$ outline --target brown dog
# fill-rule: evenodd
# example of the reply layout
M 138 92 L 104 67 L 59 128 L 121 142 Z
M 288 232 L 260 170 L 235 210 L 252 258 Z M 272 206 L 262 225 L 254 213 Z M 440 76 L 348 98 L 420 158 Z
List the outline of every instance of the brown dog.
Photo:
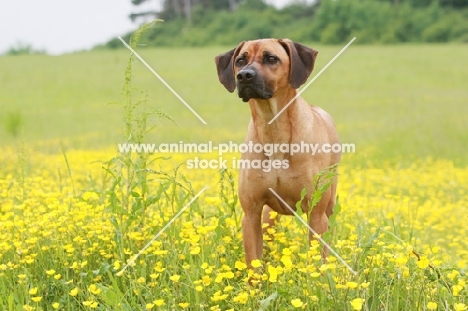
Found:
M 239 96 L 245 102 L 249 103 L 252 115 L 245 143 L 266 145 L 279 144 L 314 144 L 321 147 L 325 144 L 338 144 L 338 137 L 332 118 L 323 109 L 307 104 L 300 96 L 270 124 L 268 124 L 297 94 L 296 88 L 306 82 L 313 69 L 317 51 L 286 39 L 263 39 L 241 43 L 235 48 L 215 58 L 219 80 L 230 93 L 237 87 Z M 338 163 L 340 158 L 340 153 L 324 152 L 302 152 L 291 155 L 290 152 L 281 152 L 277 150 L 275 154 L 254 152 L 242 153 L 242 160 L 251 162 L 268 160 L 278 165 L 269 171 L 261 168 L 241 168 L 239 182 L 239 197 L 244 213 L 242 224 L 246 262 L 251 268 L 251 261 L 262 257 L 263 248 L 262 217 L 263 210 L 263 222 L 273 226 L 275 221 L 270 218 L 270 211 L 275 211 L 283 215 L 292 215 L 291 211 L 268 189 L 272 188 L 293 210 L 301 197 L 301 190 L 307 187 L 307 193 L 301 204 L 302 210 L 309 214 L 309 225 L 320 235 L 328 229 L 328 219 L 335 204 L 336 182 L 336 175 L 332 184 L 322 196 L 321 200 L 310 213 L 308 203 L 314 190 L 312 184 L 314 176 L 324 169 Z M 309 238 L 313 238 L 313 234 L 309 234 Z

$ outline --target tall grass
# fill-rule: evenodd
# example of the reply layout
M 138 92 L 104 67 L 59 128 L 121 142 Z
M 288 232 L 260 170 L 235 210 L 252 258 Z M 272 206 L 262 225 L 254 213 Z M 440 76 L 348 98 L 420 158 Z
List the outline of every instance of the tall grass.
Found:
M 179 182 L 177 167 L 171 174 L 161 170 L 155 170 L 151 168 L 162 164 L 165 159 L 161 157 L 155 157 L 148 153 L 141 153 L 123 152 L 105 162 L 102 168 L 109 174 L 103 178 L 109 180 L 110 188 L 103 188 L 101 195 L 110 197 L 106 211 L 109 212 L 110 221 L 115 228 L 115 242 L 119 251 L 119 260 L 125 263 L 127 256 L 124 250 L 130 246 L 129 232 L 136 230 L 141 230 L 147 226 L 148 208 L 155 207 L 163 213 L 163 201 L 170 205 L 173 213 L 195 194 L 188 181 L 182 177 Z M 123 91 L 124 101 L 123 107 L 124 135 L 124 143 L 143 144 L 146 134 L 152 129 L 148 127 L 148 116 L 155 116 L 173 121 L 171 117 L 159 110 L 148 110 L 148 96 L 144 95 L 142 99 L 135 100 L 135 91 L 132 83 L 133 79 L 133 70 L 134 56 L 132 52 L 125 71 Z M 135 50 L 138 46 L 141 35 L 151 27 L 156 22 L 144 24 L 136 31 L 131 38 L 130 46 Z M 150 194 L 148 182 L 154 178 L 158 179 L 158 189 Z

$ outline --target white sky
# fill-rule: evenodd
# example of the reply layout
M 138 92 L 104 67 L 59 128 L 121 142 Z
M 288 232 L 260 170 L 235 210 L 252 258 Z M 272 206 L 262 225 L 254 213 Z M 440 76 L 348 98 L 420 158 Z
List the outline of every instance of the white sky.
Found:
M 121 35 L 135 28 L 128 16 L 132 11 L 136 11 L 129 0 L 77 0 L 73 1 L 67 0 L 0 0 L 0 54 L 19 43 L 30 44 L 35 49 L 43 49 L 52 55 L 90 48 L 97 44 L 102 43 L 116 36 Z M 145 6 L 143 10 L 153 6 L 157 8 L 161 0 L 151 0 Z M 267 0 L 267 2 L 279 6 L 292 0 Z

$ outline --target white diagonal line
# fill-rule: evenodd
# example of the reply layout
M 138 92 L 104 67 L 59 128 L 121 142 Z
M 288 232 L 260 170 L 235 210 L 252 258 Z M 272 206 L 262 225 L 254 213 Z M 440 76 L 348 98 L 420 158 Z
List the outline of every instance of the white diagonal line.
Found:
M 341 261 L 343 265 L 345 265 L 352 274 L 357 275 L 357 272 L 353 270 L 347 262 L 340 256 L 339 256 L 337 252 L 333 250 L 329 244 L 320 237 L 304 220 L 301 216 L 296 213 L 296 211 L 291 208 L 272 188 L 269 188 L 270 191 L 288 208 L 314 235 L 317 239 L 329 249 L 332 253 L 334 255 Z
M 202 192 L 206 190 L 206 188 L 204 188 L 189 201 L 170 221 L 152 238 L 138 253 L 137 255 L 133 256 L 131 260 L 116 274 L 118 275 L 122 275 L 122 274 L 130 265 L 134 263 L 139 256 L 161 235 L 185 210 L 191 205 Z
M 144 64 L 161 82 L 179 99 L 194 115 L 198 117 L 201 122 L 206 125 L 207 124 L 204 120 L 183 98 L 174 90 L 172 88 L 165 80 L 148 65 L 144 60 L 144 59 L 139 56 L 139 54 L 134 51 L 131 46 L 130 46 L 119 36 L 118 38 L 121 40 L 125 47 L 126 47 Z
M 279 112 L 278 112 L 268 124 L 270 124 L 279 117 L 279 115 L 287 109 L 302 93 L 303 92 L 328 68 L 329 64 L 330 65 L 349 47 L 356 38 L 355 36 L 333 59 L 329 61 L 327 65 L 321 69 L 319 73 L 313 77 L 311 81 L 310 81 L 297 93 L 295 97 L 291 99 L 287 105 Z

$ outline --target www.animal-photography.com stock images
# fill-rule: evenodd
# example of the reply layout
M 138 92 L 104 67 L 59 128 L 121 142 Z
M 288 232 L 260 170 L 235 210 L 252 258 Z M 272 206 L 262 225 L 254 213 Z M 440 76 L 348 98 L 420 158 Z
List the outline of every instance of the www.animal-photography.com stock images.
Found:
M 5 1 L 0 9 L 0 311 L 90 310 L 136 310 L 277 311 L 290 310 L 335 311 L 468 311 L 468 0 L 129 0 L 37 1 Z

